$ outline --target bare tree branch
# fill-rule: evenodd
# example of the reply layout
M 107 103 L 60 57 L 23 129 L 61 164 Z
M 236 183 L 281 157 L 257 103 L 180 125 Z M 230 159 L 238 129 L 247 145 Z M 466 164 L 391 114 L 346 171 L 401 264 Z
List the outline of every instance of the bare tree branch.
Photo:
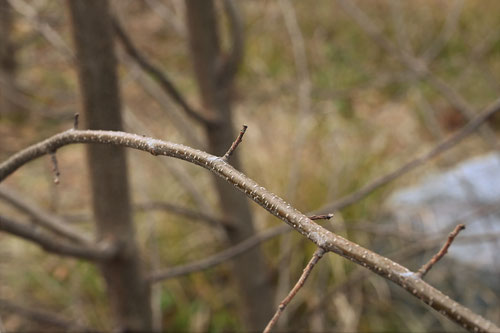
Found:
M 461 14 L 463 10 L 465 1 L 463 0 L 459 0 L 454 2 L 451 6 L 452 7 L 446 17 L 446 20 L 443 27 L 435 39 L 422 55 L 422 58 L 428 63 L 437 57 L 447 43 L 451 38 L 456 31 L 459 24 Z
M 94 261 L 99 261 L 111 258 L 116 252 L 116 246 L 111 242 L 104 242 L 95 244 L 92 246 L 74 245 L 57 239 L 39 228 L 18 222 L 4 216 L 0 215 L 0 230 L 11 234 L 32 242 L 40 246 L 46 251 L 65 256 Z
M 186 114 L 198 122 L 206 125 L 213 123 L 213 120 L 208 119 L 189 105 L 186 100 L 164 72 L 150 62 L 135 46 L 132 41 L 123 28 L 116 17 L 112 17 L 112 22 L 116 35 L 124 47 L 125 50 L 129 56 L 135 60 L 144 71 L 148 73 L 157 80 L 163 89 L 178 105 L 182 107 Z
M 0 310 L 17 314 L 30 320 L 54 327 L 57 327 L 69 332 L 92 332 L 93 330 L 82 326 L 73 320 L 66 319 L 62 317 L 58 314 L 36 308 L 29 308 L 4 299 L 0 299 Z
M 457 91 L 440 78 L 432 73 L 425 62 L 402 50 L 392 43 L 389 39 L 385 37 L 381 30 L 353 1 L 347 0 L 336 0 L 340 5 L 378 45 L 390 54 L 394 56 L 405 66 L 420 78 L 424 78 L 447 99 L 449 103 L 453 105 L 466 119 L 471 120 L 474 116 L 474 111 L 472 108 Z M 480 131 L 486 143 L 490 145 L 494 150 L 499 148 L 496 141 L 496 137 L 492 129 L 488 126 L 484 126 Z
M 58 32 L 52 28 L 49 24 L 39 19 L 36 9 L 27 2 L 23 0 L 8 0 L 11 5 L 15 10 L 26 18 L 28 23 L 41 33 L 44 38 L 52 45 L 64 56 L 65 60 L 72 59 L 75 57 L 73 51 L 67 44 Z
M 311 220 L 275 194 L 269 191 L 218 157 L 183 145 L 122 132 L 91 130 L 68 130 L 27 148 L 19 152 L 0 164 L 0 182 L 24 164 L 30 161 L 66 145 L 78 143 L 91 143 L 115 145 L 146 151 L 154 155 L 161 155 L 173 157 L 198 165 L 212 172 L 237 188 L 269 212 L 279 218 L 318 246 L 328 251 L 333 252 L 350 260 L 397 284 L 410 293 L 461 326 L 472 331 L 478 331 L 482 332 L 500 330 L 495 324 L 459 304 L 428 284 L 413 272 L 387 258 L 377 254 L 325 229 Z M 489 116 L 486 112 L 483 117 Z
M 158 161 L 162 166 L 168 170 L 191 198 L 198 207 L 204 212 L 215 216 L 214 210 L 206 197 L 206 193 L 202 192 L 199 187 L 187 171 L 176 164 L 162 159 Z M 150 129 L 137 117 L 126 109 L 125 115 L 126 127 L 131 129 L 132 132 L 141 133 L 150 136 L 157 136 L 154 130 Z M 196 148 L 200 149 L 198 145 Z
M 281 10 L 284 22 L 291 44 L 295 68 L 297 95 L 297 113 L 290 147 L 289 158 L 289 166 L 287 184 L 285 195 L 291 202 L 295 199 L 303 168 L 303 161 L 302 157 L 306 147 L 307 138 L 312 128 L 313 122 L 313 118 L 311 112 L 311 93 L 312 87 L 305 44 L 294 6 L 290 0 L 281 0 L 277 2 Z M 278 268 L 279 272 L 278 281 L 276 289 L 276 297 L 283 298 L 288 294 L 291 284 L 291 256 L 287 255 L 281 260 Z M 279 252 L 287 254 L 292 253 L 293 246 L 292 235 L 289 234 L 281 239 Z M 277 330 L 283 330 L 289 320 L 289 312 L 285 312 L 281 317 L 282 318 L 278 325 Z
M 284 300 L 279 304 L 278 309 L 263 331 L 265 333 L 269 333 L 277 322 L 281 314 L 285 309 L 286 307 L 291 301 L 302 287 L 316 264 L 322 257 L 325 252 L 323 248 L 319 247 L 314 253 L 311 259 L 304 270 L 298 281 Z
M 47 212 L 40 207 L 17 194 L 13 190 L 2 187 L 0 190 L 0 199 L 8 203 L 17 209 L 33 218 L 34 222 L 55 233 L 56 234 L 79 244 L 89 245 L 93 243 L 90 237 L 83 232 L 72 228 L 67 222 L 60 218 Z
M 149 202 L 147 203 L 141 203 L 133 206 L 136 209 L 145 211 L 148 210 L 160 210 L 175 214 L 195 220 L 200 220 L 208 223 L 214 226 L 223 226 L 230 229 L 234 223 L 229 220 L 209 214 L 195 210 L 167 202 Z
M 187 34 L 184 24 L 181 18 L 179 12 L 181 12 L 180 8 L 178 8 L 181 3 L 180 1 L 171 1 L 167 4 L 175 8 L 168 8 L 164 2 L 160 0 L 146 0 L 146 2 L 153 12 L 158 16 L 176 32 L 180 37 L 185 38 Z
M 499 98 L 468 122 L 462 129 L 446 139 L 442 141 L 429 151 L 421 156 L 416 158 L 401 166 L 392 172 L 374 180 L 353 193 L 345 196 L 338 200 L 319 209 L 318 212 L 329 212 L 338 210 L 344 208 L 357 202 L 379 188 L 391 182 L 412 170 L 424 164 L 436 156 L 454 147 L 475 131 L 496 113 L 500 111 L 500 98 Z
M 412 257 L 438 246 L 441 242 L 441 236 L 437 236 L 435 237 L 416 240 L 407 246 L 385 254 L 383 254 L 387 257 L 395 258 L 399 261 L 403 261 L 408 258 Z M 355 286 L 370 273 L 370 272 L 359 267 L 351 273 L 348 276 L 347 280 L 341 281 L 330 289 L 326 291 L 319 302 L 310 311 L 317 311 L 324 307 L 332 298 L 335 293 L 349 288 Z M 486 234 L 467 236 L 459 238 L 461 242 L 472 243 L 497 242 L 500 236 L 500 232 L 496 234 Z
M 298 109 L 297 122 L 292 143 L 293 150 L 290 153 L 290 168 L 287 183 L 286 198 L 294 198 L 297 187 L 299 183 L 301 167 L 300 158 L 305 148 L 306 139 L 312 126 L 311 115 L 311 87 L 312 87 L 304 39 L 299 25 L 294 7 L 290 0 L 280 0 L 278 3 L 281 9 L 287 31 L 291 41 L 297 78 L 297 89 Z M 287 248 L 282 250 L 289 251 Z
M 183 110 L 179 110 L 172 106 L 172 99 L 151 75 L 143 71 L 137 63 L 125 54 L 119 54 L 120 61 L 128 70 L 128 74 L 133 81 L 159 106 L 166 116 L 165 121 L 170 123 L 187 141 L 190 146 L 204 150 L 205 144 L 199 137 L 196 131 L 194 131 L 192 121 L 189 117 Z M 132 129 L 132 132 L 149 134 L 152 130 L 152 126 L 144 126 L 144 122 L 139 120 L 134 114 L 141 112 L 134 112 L 131 108 L 126 107 L 125 112 L 125 116 L 127 127 Z M 140 127 L 145 128 L 146 132 L 142 130 L 134 130 L 140 122 Z
M 460 224 L 456 226 L 454 230 L 450 233 L 446 242 L 436 255 L 435 255 L 415 273 L 421 278 L 425 276 L 435 263 L 436 263 L 447 253 L 448 249 L 455 238 L 459 233 L 461 231 L 465 229 L 465 225 L 464 224 Z
M 267 231 L 262 232 L 249 238 L 244 241 L 221 252 L 203 259 L 188 264 L 176 266 L 174 267 L 154 272 L 150 275 L 149 279 L 152 284 L 176 277 L 202 271 L 211 268 L 227 261 L 233 259 L 269 239 L 273 238 L 282 233 L 280 229 L 273 228 Z M 291 230 L 288 226 L 284 226 L 287 230 Z

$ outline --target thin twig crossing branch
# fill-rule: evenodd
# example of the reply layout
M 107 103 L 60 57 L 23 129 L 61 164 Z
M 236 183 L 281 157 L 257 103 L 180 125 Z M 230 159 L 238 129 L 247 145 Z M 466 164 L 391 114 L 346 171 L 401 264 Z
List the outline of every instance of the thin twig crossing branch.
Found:
M 281 314 L 297 293 L 302 287 L 309 276 L 316 263 L 321 259 L 325 252 L 324 248 L 318 247 L 314 253 L 313 256 L 303 271 L 303 272 L 296 284 L 285 298 L 280 304 L 276 312 L 265 328 L 263 332 L 265 333 L 269 333 L 274 326 L 277 322 Z
M 450 233 L 446 242 L 440 250 L 425 264 L 415 273 L 421 278 L 423 278 L 433 266 L 436 263 L 447 253 L 448 249 L 451 245 L 455 238 L 460 232 L 461 231 L 465 229 L 465 225 L 464 224 L 460 224 L 456 226 L 454 230 Z
M 334 217 L 334 214 L 330 213 L 329 214 L 325 214 L 313 215 L 307 216 L 312 220 L 328 220 Z

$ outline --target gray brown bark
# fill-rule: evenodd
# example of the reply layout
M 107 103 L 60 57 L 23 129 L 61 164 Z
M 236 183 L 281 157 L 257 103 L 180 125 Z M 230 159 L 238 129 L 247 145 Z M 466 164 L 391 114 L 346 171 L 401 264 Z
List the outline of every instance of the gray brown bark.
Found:
M 208 119 L 215 119 L 214 123 L 205 126 L 209 152 L 221 157 L 231 145 L 236 136 L 232 121 L 231 98 L 232 78 L 226 75 L 234 69 L 228 70 L 224 66 L 224 57 L 221 52 L 217 26 L 217 18 L 212 0 L 187 0 L 186 5 L 190 47 L 195 73 L 204 111 Z M 255 248 L 242 256 L 234 266 L 234 273 L 241 292 L 244 320 L 247 329 L 253 330 L 262 329 L 273 314 L 273 298 L 263 255 L 260 248 Z M 220 207 L 224 218 L 233 222 L 235 227 L 226 230 L 230 244 L 236 244 L 255 234 L 251 212 L 248 202 L 244 196 L 239 193 L 234 193 L 234 187 L 218 177 L 214 177 L 215 186 L 217 191 Z M 237 169 L 241 170 L 238 154 L 232 156 L 230 163 Z
M 500 332 L 500 328 L 490 321 L 461 305 L 427 283 L 415 273 L 386 257 L 381 256 L 322 227 L 297 210 L 274 193 L 270 192 L 223 160 L 202 151 L 178 144 L 122 132 L 106 131 L 92 131 L 68 130 L 29 147 L 12 156 L 0 165 L 0 182 L 26 163 L 66 145 L 77 143 L 98 143 L 132 148 L 144 151 L 156 156 L 169 156 L 181 159 L 198 165 L 212 172 L 234 186 L 270 213 L 284 221 L 292 228 L 307 238 L 319 247 L 342 256 L 363 267 L 397 284 L 411 294 L 464 328 L 472 332 Z M 500 110 L 500 99 L 494 104 L 481 113 L 468 128 L 468 133 L 472 133 L 471 128 L 484 122 Z M 253 272 L 254 276 L 261 272 Z
M 120 331 L 151 331 L 151 317 L 149 287 L 145 280 L 135 240 L 135 235 L 130 207 L 129 188 L 127 178 L 127 167 L 125 151 L 112 146 L 91 145 L 87 146 L 87 161 L 90 174 L 94 216 L 97 224 L 98 238 L 116 240 L 119 244 L 119 252 L 116 257 L 103 263 L 101 267 L 106 283 L 114 316 L 115 324 Z M 83 99 L 84 121 L 86 128 L 95 129 L 120 130 L 122 126 L 120 99 L 116 70 L 117 64 L 113 47 L 113 37 L 108 0 L 69 0 L 68 4 L 71 13 L 81 94 Z

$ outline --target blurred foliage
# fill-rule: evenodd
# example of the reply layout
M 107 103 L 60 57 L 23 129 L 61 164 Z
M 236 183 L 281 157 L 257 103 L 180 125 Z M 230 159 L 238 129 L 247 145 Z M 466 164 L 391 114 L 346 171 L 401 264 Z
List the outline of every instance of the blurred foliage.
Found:
M 393 56 L 380 49 L 336 3 L 328 0 L 292 1 L 303 36 L 312 85 L 310 110 L 305 115 L 299 111 L 298 81 L 291 41 L 278 0 L 239 1 L 245 17 L 247 38 L 245 59 L 234 94 L 236 125 L 244 123 L 250 126 L 239 150 L 246 173 L 267 188 L 283 197 L 304 212 L 313 210 L 359 188 L 376 177 L 386 173 L 433 146 L 438 139 L 422 109 L 422 101 L 432 109 L 430 116 L 445 135 L 450 131 L 449 104 L 426 80 L 418 80 Z M 498 97 L 500 90 L 500 2 L 465 0 L 456 22 L 446 23 L 460 1 L 421 1 L 378 0 L 374 1 L 355 1 L 383 30 L 389 39 L 420 57 L 431 47 L 439 48 L 429 67 L 478 109 Z M 458 327 L 372 273 L 333 295 L 328 293 L 346 281 L 359 270 L 357 266 L 331 254 L 321 261 L 289 309 L 288 323 L 281 329 L 341 331 L 455 331 Z M 0 294 L 29 306 L 49 309 L 97 329 L 110 330 L 104 283 L 94 266 L 45 254 L 34 246 L 1 233 Z M 0 155 L 3 159 L 25 146 L 72 126 L 72 116 L 79 108 L 78 86 L 73 64 L 41 36 L 25 18 L 18 14 L 16 18 L 16 38 L 24 42 L 19 49 L 19 80 L 33 109 L 30 118 L 21 123 L 0 117 L 0 134 L 4 143 L 0 148 Z M 153 290 L 153 304 L 161 313 L 161 327 L 170 331 L 195 331 L 226 332 L 241 329 L 237 314 L 238 295 L 234 291 L 227 263 L 210 270 L 159 283 Z M 163 68 L 194 105 L 198 105 L 183 25 L 182 1 L 114 1 L 115 8 L 125 20 L 125 27 L 141 50 Z M 218 232 L 209 226 L 165 213 L 151 211 L 136 213 L 137 230 L 144 259 L 149 269 L 172 266 L 203 258 L 225 248 Z M 7 185 L 31 196 L 47 209 L 62 215 L 91 214 L 83 148 L 67 147 L 58 152 L 62 183 L 56 187 L 51 183 L 51 168 L 48 158 L 29 164 L 5 181 Z M 364 246 L 387 253 L 408 246 L 406 240 L 355 228 L 357 221 L 368 221 L 375 226 L 383 220 L 383 200 L 394 187 L 408 184 L 429 172 L 488 149 L 480 138 L 474 135 L 463 145 L 341 212 L 326 225 Z M 134 202 L 165 201 L 197 208 L 182 184 L 165 168 L 164 163 L 176 164 L 185 169 L 208 201 L 214 205 L 212 184 L 207 172 L 196 167 L 132 152 L 129 157 Z M 136 74 L 123 61 L 120 68 L 124 105 L 158 138 L 189 144 L 182 131 L 171 123 L 167 114 L 135 81 Z M 294 233 L 292 253 L 280 253 L 280 238 L 269 241 L 264 246 L 275 285 L 279 274 L 289 274 L 292 282 L 299 277 L 314 248 Z M 461 295 L 449 288 L 450 296 L 497 321 L 499 314 L 499 298 L 487 288 L 473 294 L 478 282 Z M 59 33 L 70 47 L 67 13 L 59 0 L 32 2 L 40 17 Z M 45 328 L 2 313 L 4 327 L 14 330 L 37 330 Z M 253 204 L 257 226 L 261 230 L 282 223 Z M 445 289 L 452 274 L 443 269 L 429 275 L 434 285 Z M 291 167 L 297 167 L 297 179 L 294 198 L 288 198 Z M 439 37 L 447 24 L 453 25 L 451 34 L 439 46 Z M 288 256 L 289 270 L 280 272 L 278 266 Z M 299 147 L 292 146 L 299 132 L 305 134 Z M 405 258 L 401 263 L 415 270 L 419 266 Z M 92 231 L 92 224 L 86 219 L 80 226 Z M 479 298 L 485 307 L 477 308 L 474 298 Z M 193 132 L 200 137 L 204 134 L 193 125 Z M 439 264 L 445 268 L 450 262 L 444 261 Z M 117 46 L 121 60 L 124 52 Z M 178 111 L 172 104 L 167 109 Z

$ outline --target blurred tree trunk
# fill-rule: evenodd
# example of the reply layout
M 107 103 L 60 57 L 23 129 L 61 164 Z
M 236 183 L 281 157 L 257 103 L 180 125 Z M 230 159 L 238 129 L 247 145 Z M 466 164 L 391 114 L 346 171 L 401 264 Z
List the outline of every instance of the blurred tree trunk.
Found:
M 0 117 L 7 115 L 17 120 L 21 120 L 26 116 L 25 112 L 26 110 L 19 107 L 16 96 L 18 92 L 16 81 L 16 72 L 15 47 L 12 40 L 13 26 L 13 11 L 7 0 L 0 0 Z
M 187 20 L 191 53 L 198 86 L 201 96 L 204 111 L 207 117 L 216 120 L 216 124 L 209 124 L 205 126 L 206 133 L 209 145 L 209 152 L 222 157 L 236 137 L 232 122 L 231 103 L 232 76 L 226 75 L 233 70 L 227 71 L 223 64 L 226 59 L 221 53 L 214 2 L 210 0 L 186 0 Z M 273 314 L 273 298 L 267 269 L 260 247 L 244 254 L 234 265 L 234 272 L 241 292 L 244 321 L 246 328 L 253 331 L 263 329 Z M 225 230 L 231 244 L 236 244 L 255 234 L 250 208 L 246 197 L 231 185 L 214 175 L 214 179 L 220 205 L 224 218 L 233 222 L 235 227 Z M 241 170 L 237 152 L 231 158 L 230 163 L 236 168 Z
M 115 258 L 102 264 L 101 268 L 105 278 L 116 325 L 120 331 L 151 331 L 150 291 L 144 276 L 136 242 L 131 212 L 128 184 L 126 157 L 124 149 L 115 146 L 99 145 L 87 145 L 87 161 L 90 172 L 94 216 L 97 224 L 98 238 L 103 239 L 110 239 L 119 241 L 119 253 Z M 113 41 L 109 4 L 107 0 L 68 0 L 73 28 L 73 37 L 75 41 L 80 88 L 83 101 L 85 127 L 91 129 L 122 130 L 121 108 Z

